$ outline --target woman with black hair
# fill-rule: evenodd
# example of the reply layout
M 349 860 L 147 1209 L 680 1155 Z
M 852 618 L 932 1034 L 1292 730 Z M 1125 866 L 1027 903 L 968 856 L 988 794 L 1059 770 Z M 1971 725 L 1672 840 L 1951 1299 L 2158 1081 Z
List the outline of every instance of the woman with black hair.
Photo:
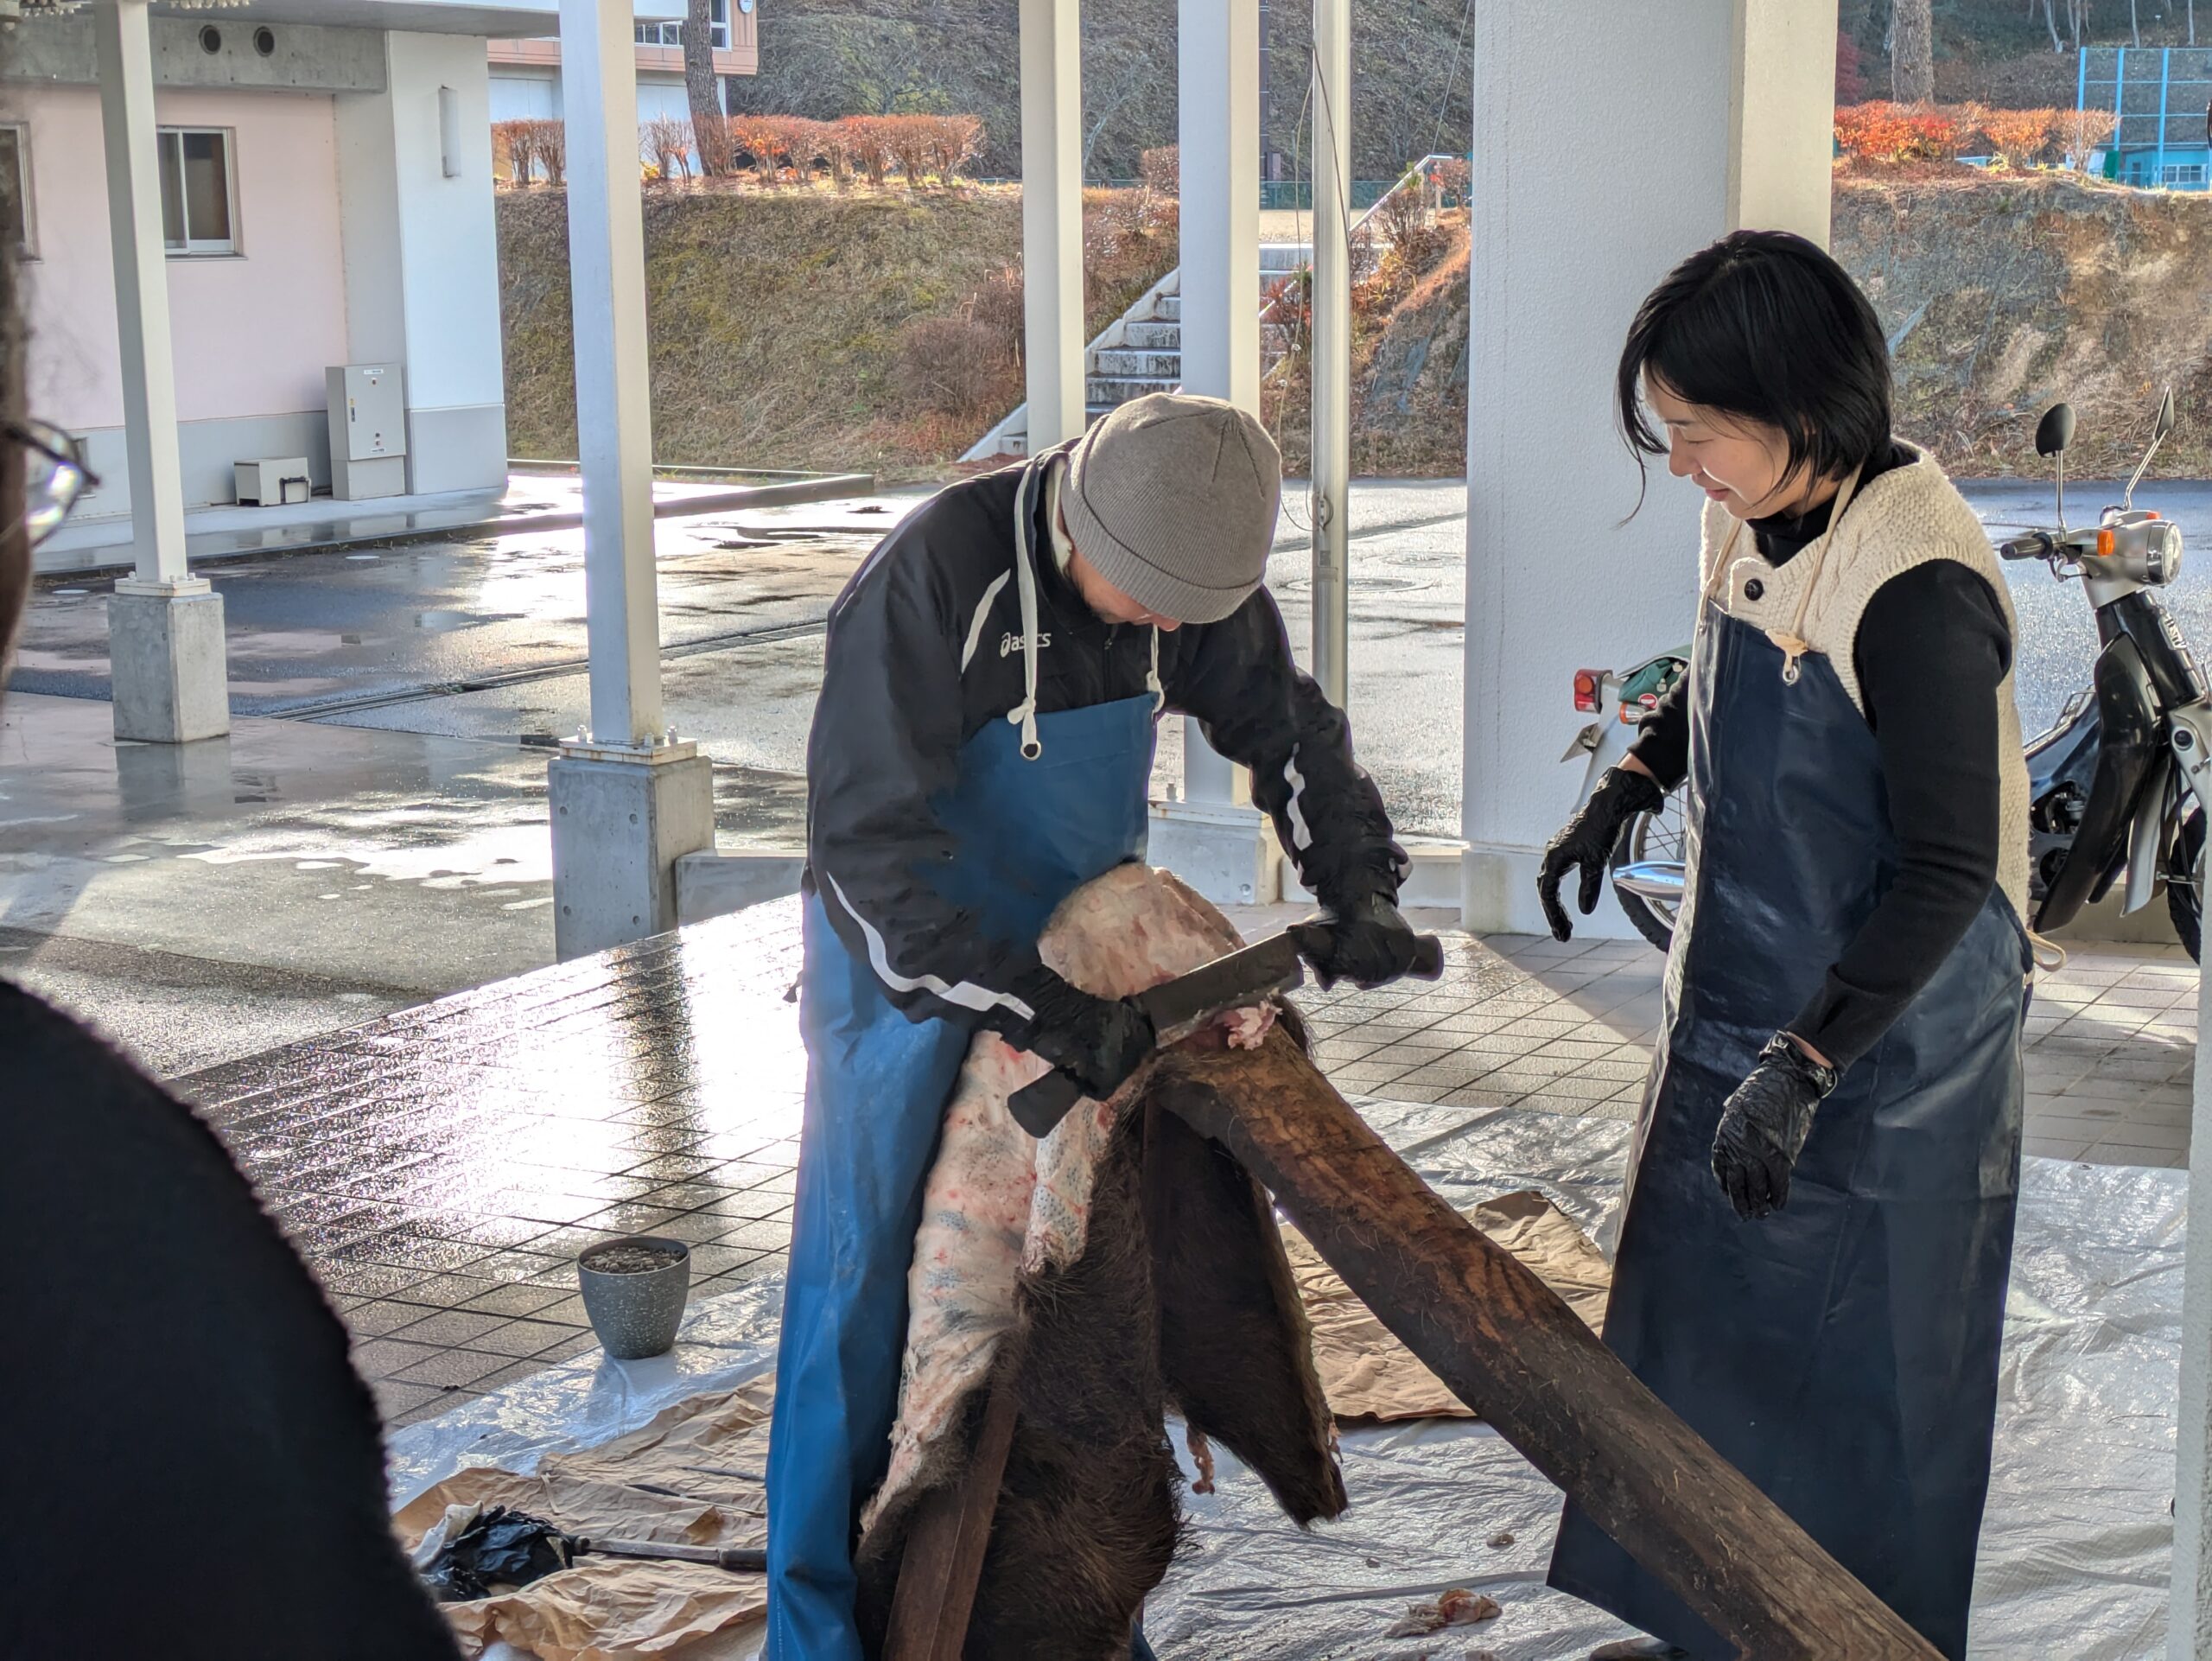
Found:
M 1649 719 L 1630 753 L 1544 851 L 1539 890 L 1556 936 L 1571 932 L 1558 890 L 1572 871 L 1588 913 L 1623 823 L 1687 780 L 1688 882 L 1667 971 L 1665 1018 L 1637 1136 L 1604 1337 L 1648 1385 L 1948 1657 L 1964 1655 L 1976 1542 L 1986 1495 L 2019 1155 L 2022 1021 L 2032 958 L 2021 920 L 2027 882 L 2027 788 L 2011 677 L 2015 628 L 2005 586 L 1979 520 L 1930 458 L 1891 436 L 1890 358 L 1874 311 L 1845 271 L 1815 245 L 1787 233 L 1738 232 L 1682 263 L 1643 302 L 1618 366 L 1618 411 L 1629 443 L 1705 489 L 1701 603 L 1690 671 Z M 1560 1528 L 1550 1581 L 1659 1637 L 1653 1652 L 1721 1658 L 1735 1651 L 1571 1505 Z

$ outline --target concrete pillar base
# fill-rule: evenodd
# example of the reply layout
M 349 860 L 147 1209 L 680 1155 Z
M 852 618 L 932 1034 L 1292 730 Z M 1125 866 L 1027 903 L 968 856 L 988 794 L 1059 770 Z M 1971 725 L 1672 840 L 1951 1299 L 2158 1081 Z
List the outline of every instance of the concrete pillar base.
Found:
M 1467 848 L 1461 858 L 1459 901 L 1463 927 L 1473 933 L 1549 934 L 1535 888 L 1541 866 L 1538 850 L 1477 844 Z M 1603 888 L 1597 909 L 1586 919 L 1575 907 L 1577 879 L 1570 877 L 1562 890 L 1577 939 L 1641 939 L 1614 899 L 1610 881 Z
M 226 735 L 230 729 L 223 601 L 202 579 L 188 579 L 172 583 L 118 581 L 108 608 L 114 734 L 120 740 L 176 744 Z
M 687 742 L 637 750 L 569 744 L 549 765 L 549 808 L 551 827 L 556 957 L 566 961 L 672 929 L 678 924 L 677 860 L 714 844 L 712 764 Z
M 768 849 L 717 849 L 712 847 L 682 856 L 675 862 L 678 923 L 687 925 L 798 893 L 806 857 L 800 852 Z
M 1207 900 L 1217 905 L 1273 904 L 1280 896 L 1281 854 L 1270 823 L 1256 809 L 1226 803 L 1188 802 L 1153 805 L 1147 856 L 1153 864 L 1167 869 Z

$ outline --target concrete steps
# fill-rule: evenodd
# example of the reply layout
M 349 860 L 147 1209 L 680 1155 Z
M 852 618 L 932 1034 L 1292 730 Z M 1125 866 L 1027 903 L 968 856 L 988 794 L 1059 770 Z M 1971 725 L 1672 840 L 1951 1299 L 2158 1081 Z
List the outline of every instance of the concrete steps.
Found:
M 1086 351 L 1085 403 L 1088 418 L 1094 422 L 1127 401 L 1154 392 L 1173 391 L 1182 384 L 1181 309 L 1179 271 L 1171 273 L 1091 342 Z M 1272 290 L 1311 259 L 1307 244 L 1262 244 L 1256 303 L 1264 303 Z M 1027 452 L 1026 410 L 1016 410 L 975 446 L 965 459 L 977 460 L 997 455 L 1020 455 Z M 1285 332 L 1278 326 L 1262 324 L 1262 368 L 1271 369 L 1286 350 Z

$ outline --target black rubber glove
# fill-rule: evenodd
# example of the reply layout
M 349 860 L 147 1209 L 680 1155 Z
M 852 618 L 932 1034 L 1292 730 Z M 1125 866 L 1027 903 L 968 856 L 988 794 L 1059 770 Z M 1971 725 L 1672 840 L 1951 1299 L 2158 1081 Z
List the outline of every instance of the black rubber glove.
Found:
M 1656 811 L 1665 801 L 1665 792 L 1653 778 L 1618 765 L 1607 771 L 1589 799 L 1544 849 L 1537 886 L 1540 900 L 1554 939 L 1565 943 L 1572 936 L 1572 924 L 1559 896 L 1561 881 L 1569 870 L 1580 868 L 1579 907 L 1584 915 L 1591 914 L 1598 901 L 1607 866 L 1624 824 L 1638 812 Z
M 1128 1079 L 1155 1047 L 1154 1028 L 1146 1014 L 1130 1001 L 1103 998 L 1084 992 L 1052 971 L 1041 967 L 1016 984 L 1016 994 L 1035 1011 L 1032 1019 L 1005 1032 L 1009 1042 L 1041 1058 L 1073 1080 L 1094 1100 L 1104 1101 Z
M 1763 1048 L 1758 1064 L 1726 1104 L 1713 1146 L 1713 1168 L 1739 1218 L 1755 1221 L 1784 1207 L 1793 1170 L 1808 1135 L 1818 1104 L 1837 1085 L 1837 1070 L 1813 1060 L 1788 1034 L 1778 1034 Z
M 1414 968 L 1420 938 L 1389 898 L 1367 894 L 1340 906 L 1329 906 L 1320 923 L 1293 926 L 1294 937 L 1325 991 L 1341 980 L 1349 980 L 1363 990 L 1370 990 L 1404 977 Z

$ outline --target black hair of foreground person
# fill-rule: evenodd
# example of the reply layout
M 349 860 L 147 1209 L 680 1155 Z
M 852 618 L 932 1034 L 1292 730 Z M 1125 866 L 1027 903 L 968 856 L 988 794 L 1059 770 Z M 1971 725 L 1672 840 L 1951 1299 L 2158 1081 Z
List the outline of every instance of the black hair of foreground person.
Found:
M 1791 232 L 1739 230 L 1683 260 L 1645 299 L 1631 323 L 1616 373 L 1617 419 L 1637 461 L 1669 454 L 1668 437 L 1654 426 L 1643 396 L 1647 375 L 1683 401 L 1780 431 L 1788 440 L 1787 477 L 1838 479 L 1876 461 L 1891 444 L 1892 379 L 1887 343 L 1872 306 L 1843 268 L 1819 245 Z

